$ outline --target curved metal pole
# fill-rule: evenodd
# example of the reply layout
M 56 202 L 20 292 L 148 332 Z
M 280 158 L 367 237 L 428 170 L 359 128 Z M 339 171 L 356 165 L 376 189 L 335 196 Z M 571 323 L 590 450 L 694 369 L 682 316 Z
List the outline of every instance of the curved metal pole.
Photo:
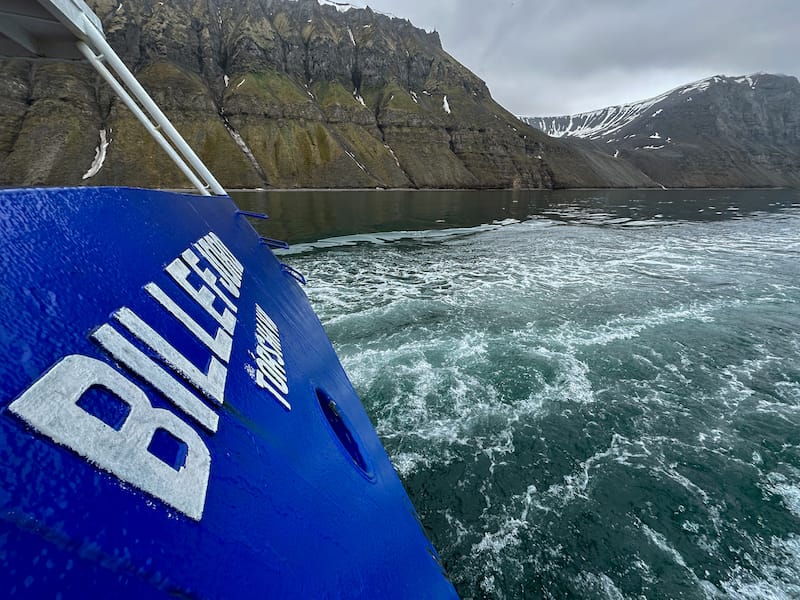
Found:
M 161 147 L 196 188 L 204 195 L 211 195 L 206 186 L 189 167 L 183 159 L 167 141 L 158 129 L 135 102 L 120 83 L 116 80 L 111 72 L 107 69 L 98 56 L 94 54 L 91 48 L 83 42 L 78 42 L 77 47 L 90 63 L 106 81 L 121 100 L 142 124 Z
M 228 195 L 225 190 L 187 143 L 141 85 L 131 73 L 107 42 L 102 34 L 87 20 L 84 31 L 92 47 L 101 54 L 106 62 L 138 100 L 182 156 L 186 159 L 199 176 L 206 181 L 214 194 L 219 195 Z

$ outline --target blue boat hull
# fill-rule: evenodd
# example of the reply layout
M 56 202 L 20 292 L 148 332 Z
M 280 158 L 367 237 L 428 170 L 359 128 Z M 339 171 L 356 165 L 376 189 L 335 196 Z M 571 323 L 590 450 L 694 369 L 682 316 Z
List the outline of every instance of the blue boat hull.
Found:
M 230 199 L 121 188 L 0 191 L 0 560 L 4 595 L 38 596 L 101 594 L 132 596 L 165 594 L 198 597 L 326 597 L 435 598 L 455 595 L 373 428 L 300 285 L 263 243 Z

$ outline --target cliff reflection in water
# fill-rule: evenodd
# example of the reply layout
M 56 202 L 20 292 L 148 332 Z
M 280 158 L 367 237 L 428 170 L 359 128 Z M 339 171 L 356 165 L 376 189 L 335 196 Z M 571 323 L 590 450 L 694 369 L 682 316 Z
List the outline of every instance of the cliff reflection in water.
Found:
M 253 222 L 260 234 L 294 244 L 353 234 L 459 228 L 470 227 L 510 219 L 523 221 L 540 216 L 565 223 L 630 227 L 667 223 L 738 219 L 756 212 L 770 212 L 790 207 L 797 197 L 774 190 L 488 190 L 481 191 L 394 190 L 308 191 L 243 191 L 230 194 L 241 209 L 268 213 L 270 220 Z

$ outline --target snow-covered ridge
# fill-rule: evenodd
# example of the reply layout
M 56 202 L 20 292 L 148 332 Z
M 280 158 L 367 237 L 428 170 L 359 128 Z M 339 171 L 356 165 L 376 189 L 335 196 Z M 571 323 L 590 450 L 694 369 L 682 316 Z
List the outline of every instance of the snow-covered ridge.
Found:
M 732 78 L 718 75 L 678 87 L 658 96 L 629 104 L 608 107 L 590 112 L 552 117 L 518 117 L 523 121 L 553 137 L 575 137 L 597 139 L 612 135 L 632 123 L 641 116 L 657 118 L 664 109 L 655 107 L 675 95 L 683 97 L 680 101 L 693 101 L 693 95 L 703 93 L 715 84 L 728 82 L 747 85 L 752 89 L 756 88 L 760 73 L 752 75 Z
M 339 12 L 346 12 L 352 8 L 366 8 L 366 3 L 362 6 L 355 5 L 348 2 L 338 2 L 330 0 L 318 0 L 319 5 L 326 5 L 335 7 Z
M 366 9 L 368 6 L 367 2 L 362 2 L 358 1 L 354 2 L 349 2 L 330 0 L 316 0 L 322 6 L 333 6 L 338 12 L 344 13 L 352 9 Z M 374 13 L 383 15 L 392 18 L 398 18 L 389 13 L 385 13 L 373 10 Z

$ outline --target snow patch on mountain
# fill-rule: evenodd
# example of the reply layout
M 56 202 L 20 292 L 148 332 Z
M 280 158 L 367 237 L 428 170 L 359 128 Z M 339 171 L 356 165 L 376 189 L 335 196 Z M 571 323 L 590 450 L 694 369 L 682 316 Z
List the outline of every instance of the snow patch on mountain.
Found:
M 357 6 L 347 2 L 337 2 L 329 0 L 318 0 L 319 4 L 323 6 L 327 5 L 335 7 L 339 12 L 346 12 L 353 8 L 364 8 L 364 6 Z
M 695 91 L 701 92 L 705 91 L 714 83 L 719 83 L 723 79 L 718 76 L 714 76 L 714 77 L 702 80 L 675 90 L 678 94 L 683 95 Z
M 365 165 L 358 161 L 355 154 L 352 152 L 345 150 L 345 152 L 361 170 L 366 173 L 367 171 Z
M 755 79 L 755 76 L 745 76 L 734 79 L 735 82 L 742 84 L 748 84 L 751 89 L 755 89 L 757 84 L 757 79 Z
M 665 109 L 659 105 L 664 104 L 673 96 L 681 97 L 690 94 L 684 101 L 692 101 L 697 94 L 705 92 L 714 85 L 732 82 L 749 85 L 754 90 L 760 74 L 746 76 L 734 78 L 718 75 L 678 87 L 658 96 L 629 104 L 614 106 L 579 114 L 550 117 L 518 117 L 523 121 L 553 137 L 576 137 L 592 139 L 605 138 L 621 130 L 643 116 L 650 119 L 656 119 Z
M 665 99 L 667 95 L 663 95 L 656 98 L 632 104 L 610 107 L 586 113 L 557 117 L 522 119 L 553 137 L 562 137 L 567 136 L 594 139 L 613 134 L 628 125 L 655 105 Z
M 362 96 L 359 94 L 357 89 L 353 90 L 353 95 L 357 102 L 366 108 L 367 106 Z
M 368 8 L 368 2 L 346 2 L 331 0 L 317 0 L 320 6 L 331 6 L 341 13 L 347 12 L 352 9 L 361 10 Z M 390 13 L 380 12 L 373 9 L 373 13 L 383 15 L 392 18 L 397 18 L 396 16 Z M 370 25 L 363 26 L 367 29 Z
M 100 142 L 95 151 L 95 155 L 92 163 L 90 167 L 82 177 L 83 181 L 94 176 L 100 171 L 105 161 L 107 153 L 107 149 L 111 142 L 107 135 L 107 129 L 102 129 L 99 133 Z

